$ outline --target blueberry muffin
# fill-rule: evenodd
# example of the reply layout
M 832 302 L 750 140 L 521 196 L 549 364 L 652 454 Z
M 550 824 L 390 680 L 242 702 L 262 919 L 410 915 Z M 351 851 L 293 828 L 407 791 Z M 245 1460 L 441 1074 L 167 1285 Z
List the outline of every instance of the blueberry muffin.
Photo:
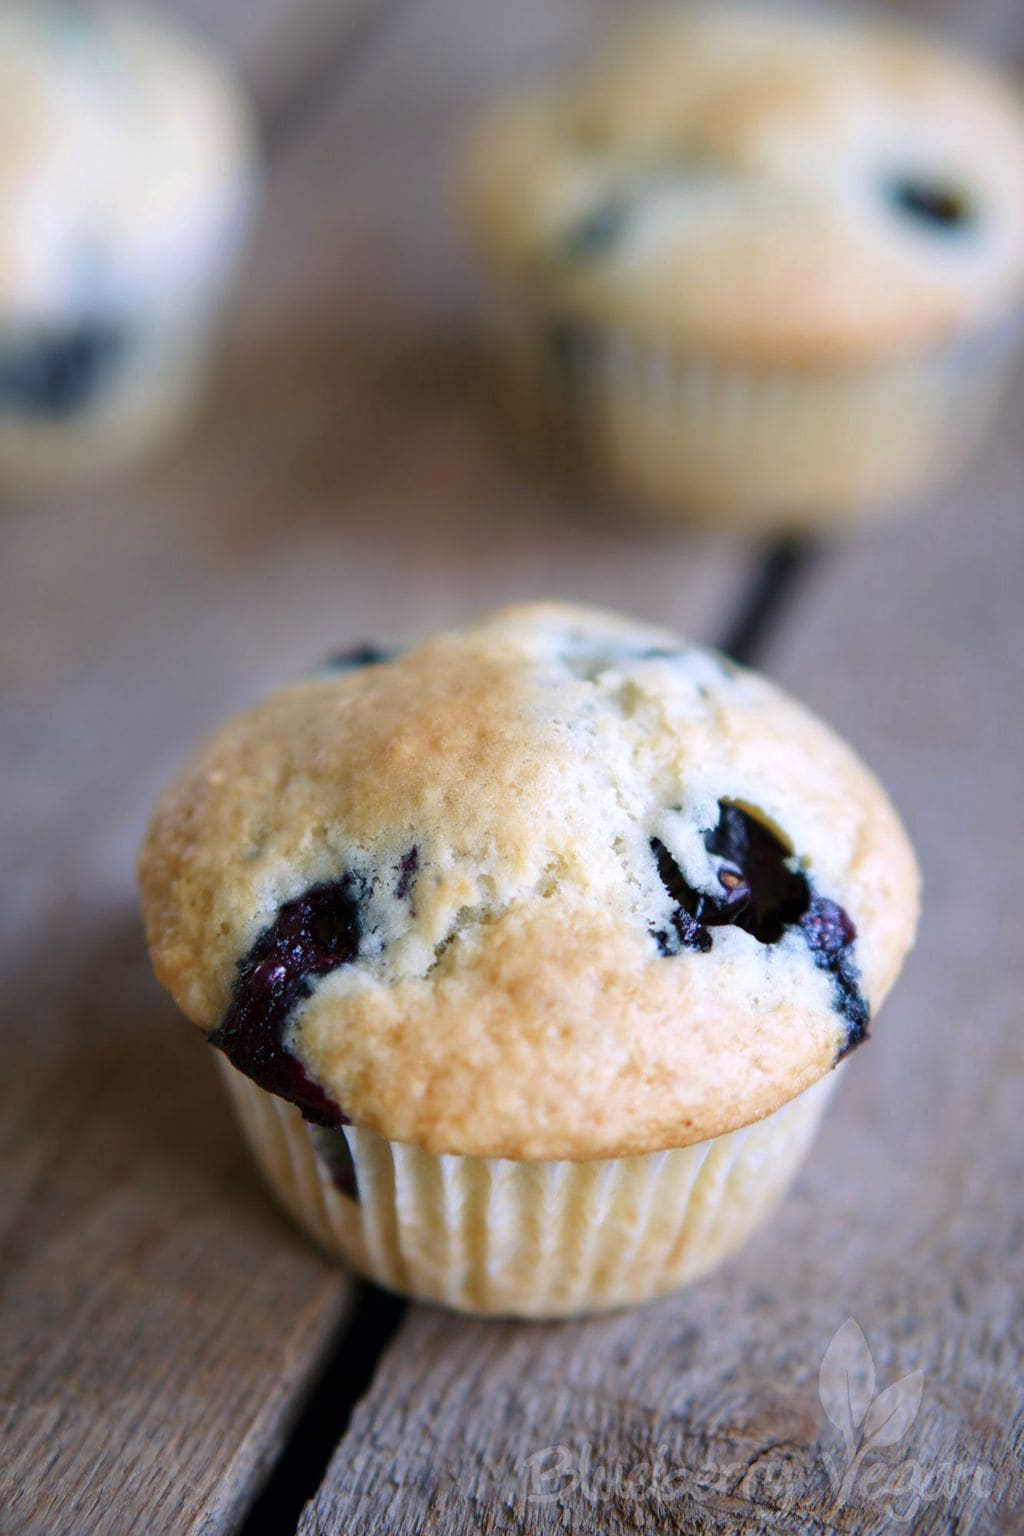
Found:
M 225 300 L 255 205 L 257 180 L 253 124 L 248 107 L 230 75 L 175 26 L 140 8 L 99 0 L 11 0 L 0 11 L 0 488 L 45 488 L 118 467 L 164 438 L 193 402 L 219 328 Z
M 570 446 L 577 459 L 640 502 L 728 527 L 769 528 L 827 525 L 920 493 L 960 463 L 988 420 L 1011 360 L 1024 277 L 1024 113 L 1016 96 L 992 69 L 896 26 L 805 11 L 717 5 L 651 17 L 580 73 L 495 109 L 470 138 L 463 181 L 465 213 L 492 279 L 496 331 L 519 416 Z
M 914 937 L 918 884 L 913 852 L 882 788 L 839 738 L 768 682 L 666 632 L 589 609 L 544 605 L 513 608 L 389 658 L 369 655 L 290 687 L 223 727 L 161 798 L 141 852 L 140 876 L 148 940 L 158 977 L 214 1045 L 255 1155 L 282 1201 L 320 1242 L 387 1287 L 471 1311 L 553 1316 L 644 1300 L 707 1271 L 770 1213 L 807 1148 L 840 1062 L 863 1041 Z

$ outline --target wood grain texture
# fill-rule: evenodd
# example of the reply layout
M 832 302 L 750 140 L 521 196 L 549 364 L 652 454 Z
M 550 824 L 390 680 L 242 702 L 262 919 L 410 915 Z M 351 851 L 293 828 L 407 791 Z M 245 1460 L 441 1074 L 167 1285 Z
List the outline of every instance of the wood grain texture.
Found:
M 612 602 L 714 634 L 744 572 L 740 558 L 590 521 L 587 508 L 509 460 L 487 416 L 469 343 L 474 288 L 444 207 L 446 134 L 481 75 L 473 52 L 446 65 L 447 42 L 432 39 L 429 79 L 403 64 L 407 98 L 390 94 L 396 77 L 386 26 L 364 40 L 346 78 L 277 157 L 230 354 L 204 419 L 178 451 L 133 482 L 44 505 L 6 507 L 0 526 L 0 730 L 3 742 L 3 1074 L 0 1078 L 0 1399 L 5 1445 L 0 1487 L 2 1536 L 114 1536 L 235 1530 L 346 1313 L 349 1285 L 287 1227 L 257 1183 L 216 1087 L 204 1044 L 177 1018 L 149 977 L 135 913 L 133 852 L 157 788 L 196 739 L 227 712 L 358 638 L 405 634 L 501 599 L 555 591 Z M 583 6 L 540 7 L 533 7 L 541 40 L 578 24 Z M 250 5 L 210 13 L 230 40 L 230 25 L 258 14 Z M 258 16 L 283 27 L 301 11 L 260 5 Z M 503 68 L 500 41 L 480 43 L 492 77 Z

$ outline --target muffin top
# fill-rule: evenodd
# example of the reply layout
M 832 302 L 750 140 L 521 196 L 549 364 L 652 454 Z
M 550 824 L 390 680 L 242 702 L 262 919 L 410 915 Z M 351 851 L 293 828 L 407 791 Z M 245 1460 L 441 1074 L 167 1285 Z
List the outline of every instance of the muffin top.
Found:
M 560 312 L 628 324 L 724 360 L 782 366 L 869 359 L 941 344 L 1006 318 L 1024 286 L 1024 111 L 997 72 L 931 40 L 880 21 L 860 22 L 803 11 L 718 5 L 657 15 L 617 39 L 614 47 L 569 80 L 510 102 L 482 123 L 469 145 L 464 188 L 467 216 L 490 260 Z
M 917 915 L 917 867 L 901 825 L 879 784 L 834 733 L 764 679 L 670 633 L 589 609 L 543 604 L 510 609 L 382 660 L 370 653 L 282 691 L 222 728 L 161 798 L 141 852 L 140 875 L 148 940 L 159 979 L 240 1070 L 326 1124 L 347 1120 L 431 1151 L 528 1159 L 612 1157 L 690 1144 L 767 1115 L 828 1071 L 865 1033 L 911 945 Z
M 253 123 L 241 92 L 221 66 L 173 25 L 140 8 L 98 0 L 9 0 L 0 10 L 0 356 L 40 333 L 61 336 L 76 322 L 101 330 L 156 305 L 165 311 L 228 268 L 251 208 L 255 181 Z M 0 396 L 7 375 L 0 366 Z

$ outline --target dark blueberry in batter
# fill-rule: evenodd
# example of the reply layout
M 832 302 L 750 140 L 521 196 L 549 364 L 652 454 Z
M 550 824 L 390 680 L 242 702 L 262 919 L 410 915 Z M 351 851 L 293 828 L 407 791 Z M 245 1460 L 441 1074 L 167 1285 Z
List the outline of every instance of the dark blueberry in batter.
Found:
M 662 953 L 666 955 L 677 954 L 682 947 L 707 953 L 712 947 L 712 936 L 697 918 L 705 898 L 688 884 L 680 868 L 664 844 L 658 838 L 652 838 L 650 845 L 656 859 L 659 876 L 668 893 L 676 903 L 676 910 L 670 919 L 671 929 L 656 931 L 654 935 Z
M 570 232 L 563 248 L 563 255 L 571 262 L 586 262 L 596 260 L 608 253 L 621 238 L 629 221 L 630 209 L 626 198 L 618 197 L 609 199 L 586 213 Z
M 734 923 L 765 945 L 777 942 L 789 926 L 800 920 L 810 901 L 809 885 L 804 875 L 787 868 L 793 852 L 765 825 L 738 806 L 726 801 L 720 803 L 720 819 L 717 827 L 703 834 L 707 851 L 725 860 L 718 874 L 726 896 L 710 898 L 715 916 L 709 913 L 703 919 L 709 923 Z
M 847 913 L 836 903 L 819 895 L 803 872 L 792 868 L 792 851 L 772 829 L 735 803 L 721 800 L 719 823 L 703 836 L 707 851 L 723 861 L 717 871 L 720 889 L 710 894 L 692 888 L 666 846 L 657 838 L 650 840 L 660 879 L 676 905 L 670 928 L 653 933 L 662 954 L 671 955 L 686 947 L 706 954 L 712 947 L 714 926 L 736 925 L 767 946 L 778 942 L 791 928 L 798 928 L 817 966 L 833 978 L 834 1005 L 847 1023 L 847 1037 L 840 1059 L 866 1037 L 870 1011 L 859 987 L 860 975 L 853 956 L 857 930 Z
M 122 361 L 126 343 L 123 331 L 110 323 L 92 322 L 47 335 L 38 334 L 0 352 L 0 407 L 27 415 L 67 417 L 84 408 L 104 389 Z
M 405 900 L 410 896 L 419 870 L 419 849 L 415 844 L 403 857 L 397 869 L 398 878 L 394 892 L 396 899 Z
M 869 1009 L 859 987 L 859 971 L 853 960 L 852 952 L 856 937 L 856 929 L 847 913 L 835 903 L 815 894 L 800 922 L 801 930 L 817 966 L 831 974 L 836 1008 L 847 1022 L 847 1040 L 840 1054 L 841 1059 L 864 1040 L 868 1035 Z
M 363 643 L 348 650 L 329 655 L 323 664 L 323 670 L 332 671 L 348 671 L 381 664 L 391 660 L 395 653 L 370 643 Z
M 888 193 L 891 202 L 899 212 L 934 232 L 957 232 L 974 223 L 974 210 L 967 196 L 958 188 L 941 180 L 909 175 L 890 182 Z
M 605 672 L 616 667 L 657 660 L 677 660 L 684 654 L 680 648 L 653 647 L 633 648 L 613 642 L 600 646 L 574 634 L 562 656 L 565 667 L 583 681 L 595 681 Z
M 651 841 L 662 883 L 678 905 L 673 922 L 682 945 L 706 952 L 711 946 L 710 927 L 736 925 L 766 945 L 779 941 L 787 927 L 800 920 L 811 898 L 805 877 L 786 868 L 791 851 L 765 826 L 730 802 L 720 802 L 720 823 L 703 835 L 708 851 L 724 860 L 718 874 L 720 889 L 713 893 L 700 892 L 691 887 L 667 848 L 657 838 Z
M 263 931 L 239 966 L 229 1009 L 210 1039 L 235 1066 L 263 1088 L 296 1104 L 308 1120 L 328 1127 L 346 1123 L 346 1117 L 284 1044 L 284 1033 L 295 1006 L 313 992 L 313 981 L 356 959 L 362 935 L 361 909 L 366 887 L 356 877 L 349 875 L 338 881 L 317 885 L 281 907 L 273 924 Z

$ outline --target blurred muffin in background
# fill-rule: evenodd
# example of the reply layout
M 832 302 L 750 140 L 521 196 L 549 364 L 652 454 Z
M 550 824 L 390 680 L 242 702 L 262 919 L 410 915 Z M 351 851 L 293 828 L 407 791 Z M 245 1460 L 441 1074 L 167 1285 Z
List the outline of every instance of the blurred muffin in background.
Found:
M 470 139 L 462 187 L 468 221 L 492 275 L 498 336 L 519 418 L 554 433 L 615 486 L 673 514 L 752 529 L 830 524 L 923 492 L 961 462 L 988 422 L 1011 358 L 1024 279 L 1024 109 L 998 73 L 926 38 L 878 21 L 861 22 L 802 11 L 715 5 L 654 15 L 569 81 L 540 89 L 493 111 Z
M 155 14 L 126 4 L 19 0 L 0 6 L 0 488 L 40 490 L 118 468 L 159 444 L 185 417 L 204 378 L 255 204 L 258 179 L 253 119 L 235 80 L 195 42 Z

